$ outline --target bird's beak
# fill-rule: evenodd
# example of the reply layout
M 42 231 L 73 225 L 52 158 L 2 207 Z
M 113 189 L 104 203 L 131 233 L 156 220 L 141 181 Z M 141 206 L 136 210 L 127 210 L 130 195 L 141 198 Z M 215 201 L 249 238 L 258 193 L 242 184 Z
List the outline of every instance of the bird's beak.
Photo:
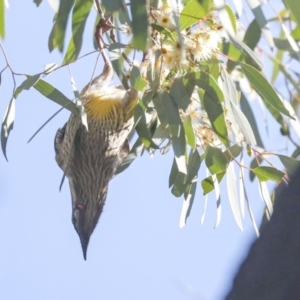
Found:
M 89 237 L 85 237 L 84 235 L 79 235 L 81 243 L 83 254 L 84 260 L 88 259 L 87 258 L 87 250 L 89 242 Z

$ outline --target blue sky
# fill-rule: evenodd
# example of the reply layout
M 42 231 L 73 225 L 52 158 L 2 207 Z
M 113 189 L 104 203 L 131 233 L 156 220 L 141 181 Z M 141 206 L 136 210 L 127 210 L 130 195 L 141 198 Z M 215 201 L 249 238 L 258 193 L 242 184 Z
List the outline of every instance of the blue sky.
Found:
M 31 143 L 27 144 L 28 138 L 60 107 L 33 90 L 22 92 L 16 102 L 16 121 L 7 146 L 8 164 L 0 154 L 0 298 L 9 300 L 28 299 L 43 299 L 47 300 L 80 299 L 187 299 L 210 300 L 220 299 L 229 288 L 236 269 L 247 252 L 248 247 L 255 237 L 250 218 L 246 213 L 243 232 L 238 229 L 229 206 L 225 190 L 226 184 L 222 184 L 222 219 L 219 228 L 213 229 L 216 215 L 214 193 L 209 198 L 208 209 L 204 225 L 199 225 L 205 202 L 199 185 L 194 206 L 185 228 L 178 228 L 182 199 L 173 197 L 168 188 L 168 178 L 172 162 L 172 152 L 163 157 L 158 153 L 152 158 L 146 153 L 135 161 L 130 168 L 111 181 L 104 211 L 90 242 L 87 261 L 83 260 L 80 242 L 71 222 L 71 199 L 67 181 L 59 193 L 59 186 L 62 174 L 54 159 L 53 141 L 57 129 L 67 121 L 69 113 L 63 110 Z M 63 56 L 56 51 L 49 54 L 47 44 L 54 14 L 45 0 L 38 9 L 32 2 L 20 1 L 10 1 L 10 7 L 6 15 L 6 40 L 2 43 L 14 71 L 33 75 L 42 71 L 46 63 L 61 63 Z M 72 66 L 73 75 L 80 90 L 87 83 L 94 68 L 95 55 L 79 61 Z M 64 68 L 45 78 L 72 100 L 73 96 L 68 70 Z M 4 113 L 12 92 L 12 77 L 7 70 L 3 75 L 0 91 L 0 115 Z M 257 193 L 257 185 L 251 185 L 249 198 L 253 200 L 256 220 L 260 221 L 263 205 Z M 91 35 L 85 36 L 82 53 L 93 51 Z M 279 138 L 279 133 L 270 133 L 270 140 Z M 0 70 L 5 64 L 3 57 L 0 53 Z M 93 15 L 87 23 L 90 29 L 94 21 Z M 17 78 L 18 85 L 22 82 L 23 78 Z

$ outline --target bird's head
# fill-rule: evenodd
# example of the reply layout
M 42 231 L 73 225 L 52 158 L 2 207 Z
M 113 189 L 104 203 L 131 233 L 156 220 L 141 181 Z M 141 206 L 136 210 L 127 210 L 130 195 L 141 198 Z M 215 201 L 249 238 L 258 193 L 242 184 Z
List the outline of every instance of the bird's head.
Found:
M 82 204 L 76 204 L 72 211 L 72 221 L 73 225 L 79 236 L 81 243 L 84 259 L 86 260 L 88 244 L 89 244 L 90 237 L 94 230 L 96 226 L 100 216 L 103 209 L 103 205 L 99 206 L 97 202 L 87 201 L 86 205 Z

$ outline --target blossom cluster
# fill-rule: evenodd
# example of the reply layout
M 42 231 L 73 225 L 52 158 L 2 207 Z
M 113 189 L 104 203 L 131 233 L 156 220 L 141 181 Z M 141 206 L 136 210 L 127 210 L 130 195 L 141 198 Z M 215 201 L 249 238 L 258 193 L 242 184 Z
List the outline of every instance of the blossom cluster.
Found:
M 142 76 L 146 78 L 147 72 L 151 69 L 151 73 L 155 72 L 159 77 L 161 90 L 169 91 L 174 81 L 191 70 L 199 71 L 204 64 L 211 63 L 210 60 L 217 57 L 220 51 L 220 47 L 223 41 L 224 35 L 222 28 L 214 20 L 213 16 L 209 15 L 207 19 L 196 20 L 195 24 L 181 30 L 179 22 L 183 7 L 179 1 L 172 3 L 167 1 L 155 7 L 151 7 L 149 11 L 150 37 L 148 55 L 147 59 L 143 61 L 139 67 Z M 190 99 L 190 104 L 185 111 L 180 111 L 181 118 L 185 118 L 188 114 L 191 118 L 193 127 L 197 141 L 197 145 L 202 148 L 211 145 L 218 147 L 221 143 L 211 125 L 206 112 L 202 107 L 198 92 L 196 89 Z M 123 28 L 123 32 L 131 33 L 130 29 Z M 230 126 L 228 121 L 228 132 L 232 132 Z

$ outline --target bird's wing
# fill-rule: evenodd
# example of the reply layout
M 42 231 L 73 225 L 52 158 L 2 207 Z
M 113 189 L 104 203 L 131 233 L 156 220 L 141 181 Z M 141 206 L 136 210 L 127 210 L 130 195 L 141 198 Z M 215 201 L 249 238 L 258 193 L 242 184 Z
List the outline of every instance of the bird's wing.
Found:
M 117 175 L 116 173 L 119 167 L 124 160 L 128 155 L 130 151 L 130 144 L 128 138 L 126 138 L 124 143 L 120 149 L 119 153 L 118 154 L 118 160 L 116 164 L 115 165 L 113 178 Z
M 62 154 L 60 150 L 61 150 L 62 145 L 66 130 L 67 124 L 66 122 L 65 125 L 61 128 L 58 129 L 56 135 L 55 134 L 54 144 L 55 154 L 56 154 L 55 158 L 60 168 L 63 168 L 63 162 L 64 160 Z

